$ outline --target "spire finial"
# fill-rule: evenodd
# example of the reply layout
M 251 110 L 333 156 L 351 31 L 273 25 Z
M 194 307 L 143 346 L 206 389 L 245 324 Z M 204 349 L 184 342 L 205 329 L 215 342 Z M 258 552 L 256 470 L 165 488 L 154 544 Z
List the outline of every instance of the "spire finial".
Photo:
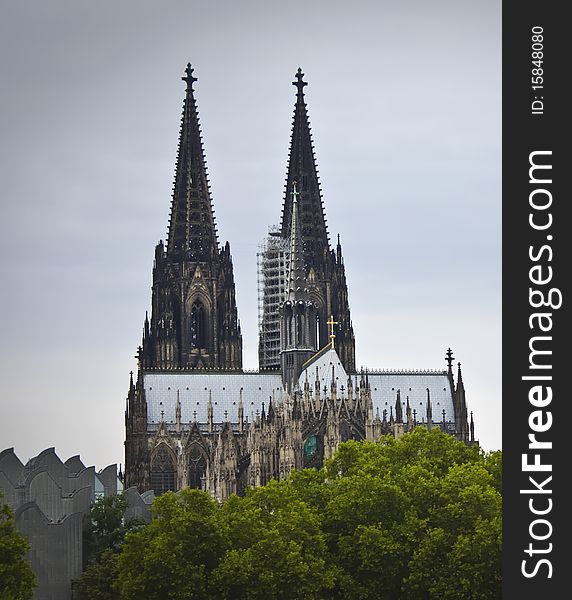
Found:
M 198 79 L 193 76 L 193 74 L 194 70 L 189 62 L 186 67 L 185 72 L 185 76 L 181 79 L 187 83 L 187 88 L 192 91 L 194 82 L 198 81 Z
M 300 195 L 297 189 L 297 182 L 298 181 L 294 180 L 292 186 L 292 193 L 291 193 L 293 201 L 293 204 L 297 204 L 298 196 Z
M 304 95 L 303 88 L 308 85 L 307 82 L 303 81 L 304 74 L 302 71 L 301 67 L 299 67 L 296 74 L 296 81 L 292 82 L 292 86 L 293 85 L 297 87 L 297 95 L 302 96 Z
M 448 367 L 449 370 L 452 370 L 452 363 L 454 359 L 453 354 L 453 353 L 450 347 L 449 347 L 446 352 L 446 357 L 445 357 Z

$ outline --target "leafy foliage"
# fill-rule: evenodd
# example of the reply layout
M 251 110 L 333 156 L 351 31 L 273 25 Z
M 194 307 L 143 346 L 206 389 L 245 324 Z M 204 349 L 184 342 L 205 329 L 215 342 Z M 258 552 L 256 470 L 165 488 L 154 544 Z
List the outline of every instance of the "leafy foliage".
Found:
M 26 600 L 32 597 L 36 582 L 36 578 L 27 556 L 29 546 L 26 540 L 15 527 L 14 516 L 10 506 L 0 503 L 0 597 L 4 600 Z
M 142 522 L 135 520 L 125 522 L 125 515 L 128 505 L 127 500 L 121 495 L 111 495 L 97 500 L 84 520 L 83 545 L 84 571 L 81 576 L 74 584 L 74 589 L 81 600 L 117 600 L 119 595 L 113 584 L 118 577 L 118 554 L 125 537 L 128 532 L 143 526 Z
M 324 534 L 321 530 L 321 519 L 318 510 L 297 497 L 293 490 L 282 483 L 272 481 L 266 486 L 249 490 L 245 498 L 232 498 L 222 507 L 221 516 L 228 529 L 230 548 L 213 574 L 214 586 L 220 597 L 230 600 L 264 600 L 268 598 L 297 600 L 323 598 L 322 593 L 334 587 L 335 569 L 327 560 L 327 552 Z
M 439 430 L 429 431 L 420 427 L 400 438 L 384 437 L 379 443 L 350 441 L 341 445 L 333 458 L 320 470 L 296 470 L 285 480 L 247 491 L 244 497 L 233 496 L 220 506 L 207 493 L 195 490 L 163 494 L 153 505 L 154 518 L 150 525 L 128 534 L 115 564 L 110 559 L 109 572 L 117 572 L 116 587 L 122 599 L 225 600 L 322 600 L 493 600 L 500 598 L 501 508 L 501 452 L 486 454 L 476 446 L 467 446 Z M 107 600 L 115 596 L 92 596 Z
M 90 562 L 80 578 L 73 587 L 81 600 L 119 600 L 119 594 L 115 588 L 114 585 L 118 575 L 118 553 L 109 548 L 102 551 L 101 554 Z
M 222 525 L 218 504 L 204 492 L 188 489 L 176 494 L 169 492 L 157 498 L 153 505 L 153 521 L 145 528 L 127 535 L 119 560 L 118 588 L 124 600 L 136 599 L 159 600 L 166 598 L 181 600 L 192 600 L 212 598 L 209 592 L 209 576 L 218 564 L 228 546 L 226 530 Z

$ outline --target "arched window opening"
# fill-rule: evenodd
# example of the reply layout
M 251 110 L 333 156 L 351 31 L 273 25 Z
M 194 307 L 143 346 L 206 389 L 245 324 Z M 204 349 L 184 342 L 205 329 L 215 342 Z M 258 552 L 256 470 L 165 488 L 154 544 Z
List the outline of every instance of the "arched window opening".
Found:
M 168 491 L 176 491 L 175 480 L 175 465 L 169 450 L 162 444 L 155 453 L 152 460 L 151 469 L 151 487 L 154 491 L 156 496 L 160 495 Z
M 352 439 L 352 435 L 351 430 L 347 422 L 343 421 L 342 422 L 340 426 L 340 440 L 341 442 L 345 442 L 351 439 Z
M 303 344 L 303 319 L 301 314 L 298 314 L 296 318 L 296 332 L 297 338 L 296 342 L 299 347 Z
M 188 487 L 196 489 L 205 489 L 206 473 L 207 464 L 205 455 L 197 443 L 193 443 L 189 449 L 188 462 Z
M 206 316 L 203 304 L 198 300 L 193 303 L 191 310 L 191 348 L 206 348 Z

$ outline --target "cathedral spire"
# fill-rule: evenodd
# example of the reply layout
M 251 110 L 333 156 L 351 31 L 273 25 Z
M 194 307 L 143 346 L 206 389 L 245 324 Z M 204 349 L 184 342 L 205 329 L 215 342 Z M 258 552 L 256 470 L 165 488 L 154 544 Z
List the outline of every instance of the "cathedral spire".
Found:
M 304 92 L 307 85 L 300 67 L 295 77 L 296 98 L 290 143 L 285 191 L 279 237 L 285 256 L 292 251 L 292 241 L 296 242 L 292 272 L 276 275 L 276 258 L 272 253 L 262 258 L 260 270 L 262 282 L 278 282 L 285 290 L 280 290 L 272 283 L 264 284 L 262 296 L 263 314 L 262 320 L 268 326 L 260 328 L 260 358 L 265 367 L 274 366 L 268 350 L 279 335 L 282 349 L 292 346 L 293 338 L 289 336 L 290 328 L 276 323 L 273 305 L 278 294 L 290 300 L 291 289 L 300 295 L 305 292 L 305 298 L 296 298 L 296 306 L 304 300 L 313 304 L 307 320 L 306 336 L 310 334 L 305 347 L 313 349 L 324 348 L 328 343 L 328 318 L 334 314 L 339 325 L 336 334 L 336 351 L 346 372 L 355 372 L 355 343 L 349 307 L 347 286 L 340 242 L 336 248 L 331 249 L 327 227 Z M 303 286 L 291 285 L 290 274 L 300 279 L 302 270 L 305 281 Z M 280 248 L 269 235 L 267 247 Z
M 461 441 L 467 442 L 469 438 L 469 431 L 467 409 L 466 395 L 462 377 L 461 364 L 459 361 L 458 366 L 457 383 L 455 391 L 454 405 L 457 436 Z
M 196 262 L 207 262 L 213 259 L 218 252 L 218 243 L 213 206 L 211 197 L 197 107 L 194 95 L 193 84 L 198 80 L 193 74 L 194 70 L 188 62 L 183 79 L 187 85 L 180 131 L 174 184 L 168 233 L 167 250 L 168 257 L 175 261 L 188 260 Z
M 315 157 L 311 132 L 304 94 L 304 88 L 307 84 L 303 79 L 304 75 L 300 67 L 296 74 L 296 79 L 292 84 L 297 88 L 288 165 L 288 170 L 281 228 L 283 237 L 287 238 L 291 230 L 292 224 L 292 192 L 295 184 L 300 195 L 299 202 L 299 217 L 305 225 L 302 233 L 304 244 L 304 256 L 306 267 L 320 267 L 325 253 L 329 250 L 329 241 Z
M 244 414 L 243 393 L 243 389 L 241 386 L 239 394 L 238 412 L 237 410 L 239 428 L 239 432 L 243 434 L 244 428 Z
M 288 277 L 288 299 L 292 301 L 301 300 L 303 296 L 305 277 L 305 272 L 301 231 L 298 214 L 298 199 L 299 193 L 297 189 L 297 184 L 294 180 L 292 190 L 292 217 L 290 237 L 290 257 Z
M 395 407 L 395 418 L 397 423 L 402 423 L 403 421 L 403 412 L 400 393 L 400 392 L 399 388 L 397 391 L 397 395 Z
M 457 388 L 463 388 L 463 392 L 464 391 L 464 387 L 462 377 L 461 364 L 459 361 L 458 365 L 457 384 Z
M 429 388 L 426 388 L 427 396 L 426 416 L 427 420 L 427 428 L 430 432 L 432 429 L 433 420 L 432 417 L 432 408 L 430 396 L 430 392 Z
M 290 258 L 287 285 L 287 297 L 281 308 L 281 363 L 283 383 L 289 392 L 298 386 L 298 379 L 302 371 L 303 365 L 317 349 L 316 341 L 312 336 L 316 323 L 315 306 L 309 300 L 306 285 L 305 265 L 301 231 L 298 212 L 299 208 L 297 182 L 294 180 L 292 188 L 292 217 L 290 235 Z

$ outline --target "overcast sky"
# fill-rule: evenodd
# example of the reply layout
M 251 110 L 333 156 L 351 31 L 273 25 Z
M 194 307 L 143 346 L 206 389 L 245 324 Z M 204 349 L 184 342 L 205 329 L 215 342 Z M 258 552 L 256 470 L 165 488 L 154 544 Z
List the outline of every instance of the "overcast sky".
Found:
M 0 0 L 0 183 L 2 211 L 0 230 L 0 449 L 13 446 L 23 462 L 52 445 L 63 460 L 79 453 L 86 464 L 123 463 L 125 397 L 145 314 L 150 304 L 151 269 L 155 243 L 166 235 L 184 87 L 181 77 L 188 60 L 195 67 L 196 90 L 220 240 L 231 242 L 246 368 L 257 367 L 256 251 L 270 224 L 279 223 L 295 94 L 291 81 L 300 65 L 309 84 L 305 89 L 330 235 L 341 234 L 355 335 L 357 364 L 368 368 L 442 369 L 447 346 L 461 362 L 470 410 L 474 411 L 477 436 L 486 450 L 501 448 L 501 87 L 501 5 L 497 0 L 375 1 L 157 1 L 146 0 L 18 2 Z

